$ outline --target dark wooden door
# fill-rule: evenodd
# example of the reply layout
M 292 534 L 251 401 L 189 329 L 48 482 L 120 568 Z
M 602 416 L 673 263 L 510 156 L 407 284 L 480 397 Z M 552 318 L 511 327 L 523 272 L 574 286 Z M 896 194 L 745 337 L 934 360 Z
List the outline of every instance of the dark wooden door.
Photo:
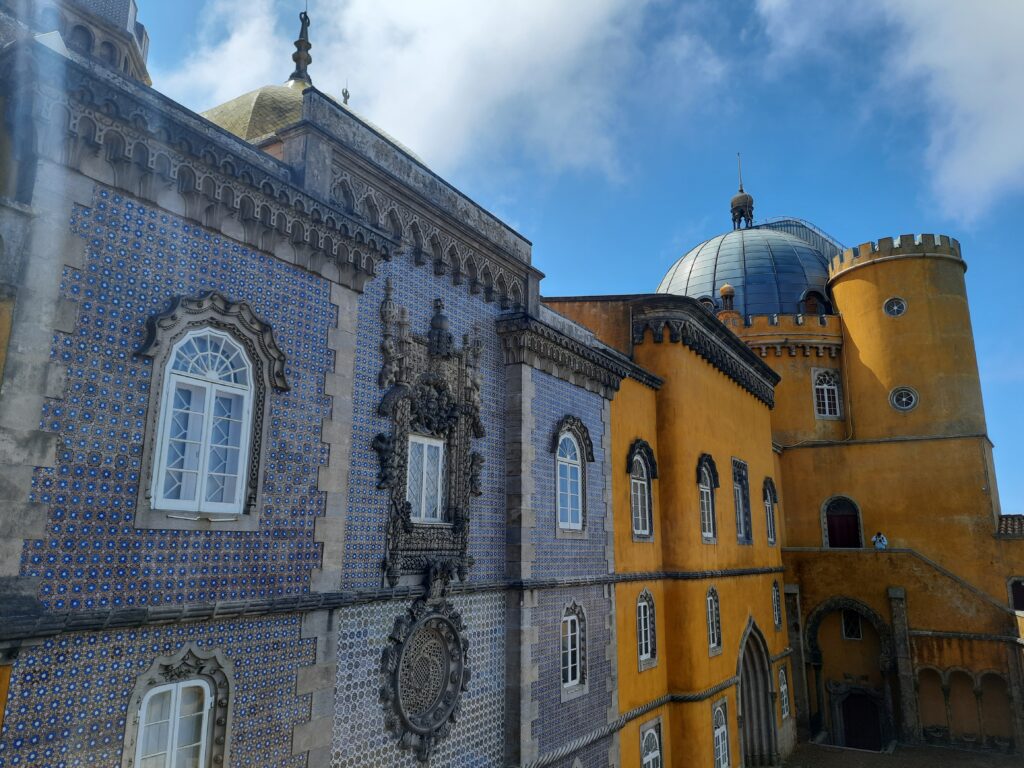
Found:
M 878 706 L 876 702 L 868 695 L 859 693 L 852 693 L 842 703 L 843 720 L 845 739 L 845 746 L 868 750 L 878 751 L 882 749 L 881 727 Z

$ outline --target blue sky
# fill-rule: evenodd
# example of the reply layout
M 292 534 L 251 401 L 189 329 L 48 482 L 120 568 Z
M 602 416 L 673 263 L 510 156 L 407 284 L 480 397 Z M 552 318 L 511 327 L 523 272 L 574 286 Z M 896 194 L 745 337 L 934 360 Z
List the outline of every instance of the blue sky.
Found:
M 483 3 L 470 0 L 310 0 L 313 83 L 334 95 L 348 85 L 352 107 L 417 152 L 432 167 L 534 242 L 534 263 L 547 275 L 541 289 L 548 295 L 652 291 L 673 261 L 690 247 L 730 227 L 728 202 L 735 189 L 735 152 L 743 151 L 745 187 L 756 197 L 756 217 L 795 216 L 809 220 L 848 246 L 902 233 L 943 232 L 961 240 L 987 412 L 1004 511 L 1024 513 L 1024 409 L 1015 403 L 1024 384 L 1024 344 L 1015 307 L 1024 293 L 1024 256 L 1018 224 L 1024 202 L 1024 2 L 1005 0 L 977 3 L 925 0 L 750 0 L 670 2 L 663 0 L 578 0 Z M 140 18 L 151 33 L 150 67 L 155 87 L 198 111 L 289 74 L 301 0 L 140 0 Z

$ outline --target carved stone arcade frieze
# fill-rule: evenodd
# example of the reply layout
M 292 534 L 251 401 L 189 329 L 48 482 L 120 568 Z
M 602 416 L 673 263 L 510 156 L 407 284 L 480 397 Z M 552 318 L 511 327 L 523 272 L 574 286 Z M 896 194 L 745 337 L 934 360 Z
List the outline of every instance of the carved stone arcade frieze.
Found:
M 478 335 L 463 337 L 461 347 L 456 347 L 442 300 L 437 299 L 427 335 L 412 334 L 406 308 L 398 308 L 392 298 L 392 285 L 388 279 L 380 312 L 383 329 L 381 346 L 382 362 L 378 383 L 385 392 L 377 412 L 391 420 L 392 430 L 375 436 L 373 446 L 379 457 L 378 488 L 388 490 L 387 547 L 383 566 L 388 583 L 394 587 L 405 574 L 421 575 L 433 568 L 444 567 L 464 580 L 473 561 L 467 552 L 470 497 L 480 495 L 483 455 L 473 450 L 472 441 L 485 435 L 480 415 L 482 374 L 480 367 L 482 343 Z M 410 434 L 443 441 L 441 520 L 428 522 L 414 521 L 407 493 L 407 470 Z

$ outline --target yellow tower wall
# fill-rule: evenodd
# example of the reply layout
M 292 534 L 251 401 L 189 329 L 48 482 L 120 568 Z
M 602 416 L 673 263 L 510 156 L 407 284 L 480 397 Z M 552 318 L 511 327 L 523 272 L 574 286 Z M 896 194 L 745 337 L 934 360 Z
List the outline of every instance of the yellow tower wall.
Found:
M 845 364 L 853 437 L 861 439 L 933 435 L 985 434 L 984 410 L 964 278 L 965 267 L 958 242 L 947 237 L 902 235 L 897 241 L 887 238 L 851 249 L 834 259 L 830 267 L 830 287 L 845 330 Z M 897 411 L 888 403 L 891 389 L 902 386 L 912 387 L 920 396 L 917 407 L 906 413 Z M 882 307 L 892 296 L 904 299 L 908 307 L 902 316 L 890 317 Z

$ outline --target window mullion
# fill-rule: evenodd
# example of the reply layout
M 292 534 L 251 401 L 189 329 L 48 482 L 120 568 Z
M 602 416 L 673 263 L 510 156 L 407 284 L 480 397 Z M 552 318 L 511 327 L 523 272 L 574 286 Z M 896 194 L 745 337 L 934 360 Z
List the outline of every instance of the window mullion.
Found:
M 180 685 L 174 685 L 171 689 L 171 693 L 170 714 L 171 720 L 168 731 L 169 737 L 168 746 L 165 756 L 165 768 L 173 768 L 175 755 L 175 746 L 177 741 L 179 718 L 179 707 Z
M 216 395 L 215 386 L 209 383 L 202 384 L 205 391 L 204 400 L 204 418 L 199 456 L 196 506 L 194 511 L 200 511 L 205 501 L 206 488 L 208 479 L 208 452 L 212 438 L 214 402 Z

